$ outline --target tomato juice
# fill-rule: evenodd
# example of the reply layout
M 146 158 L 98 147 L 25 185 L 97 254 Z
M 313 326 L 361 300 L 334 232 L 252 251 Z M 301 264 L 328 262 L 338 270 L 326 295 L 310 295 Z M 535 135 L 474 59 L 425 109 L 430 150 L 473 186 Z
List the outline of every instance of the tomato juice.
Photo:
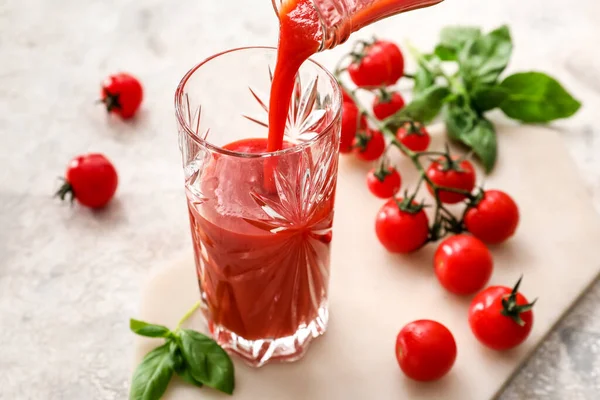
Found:
M 328 179 L 333 181 L 322 191 L 319 202 L 306 198 L 307 205 L 295 204 L 304 198 L 301 189 L 302 171 L 306 169 L 306 153 L 315 149 L 310 149 L 291 153 L 276 159 L 278 176 L 286 177 L 288 186 L 275 193 L 264 187 L 264 160 L 259 158 L 238 159 L 218 154 L 204 170 L 200 190 L 214 201 L 203 203 L 188 189 L 188 204 L 200 287 L 213 333 L 218 336 L 220 330 L 228 331 L 246 340 L 276 339 L 292 336 L 301 328 L 315 331 L 314 337 L 323 332 L 327 317 L 319 314 L 326 310 L 327 290 L 329 275 L 329 248 L 334 202 L 336 162 L 330 166 Z M 267 139 L 247 139 L 228 144 L 225 149 L 249 154 L 266 152 L 268 145 Z M 290 143 L 284 142 L 283 147 L 292 147 Z M 287 199 L 279 198 L 284 193 Z M 240 207 L 244 216 L 240 217 Z

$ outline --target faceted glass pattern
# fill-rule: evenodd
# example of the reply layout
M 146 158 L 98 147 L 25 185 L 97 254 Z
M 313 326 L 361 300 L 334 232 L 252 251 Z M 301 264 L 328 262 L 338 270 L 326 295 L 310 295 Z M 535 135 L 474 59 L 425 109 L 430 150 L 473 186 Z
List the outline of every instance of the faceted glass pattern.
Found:
M 197 66 L 185 76 L 176 93 L 176 108 L 195 258 L 204 313 L 213 336 L 225 348 L 239 355 L 251 365 L 260 366 L 270 360 L 294 360 L 302 356 L 311 340 L 325 332 L 328 318 L 327 297 L 329 274 L 329 252 L 338 162 L 341 95 L 335 79 L 317 64 L 309 60 L 300 70 L 290 108 L 285 136 L 288 147 L 280 152 L 255 154 L 240 153 L 223 148 L 228 144 L 246 139 L 266 139 L 268 129 L 267 120 L 271 77 L 277 50 L 269 48 L 244 48 L 220 54 Z

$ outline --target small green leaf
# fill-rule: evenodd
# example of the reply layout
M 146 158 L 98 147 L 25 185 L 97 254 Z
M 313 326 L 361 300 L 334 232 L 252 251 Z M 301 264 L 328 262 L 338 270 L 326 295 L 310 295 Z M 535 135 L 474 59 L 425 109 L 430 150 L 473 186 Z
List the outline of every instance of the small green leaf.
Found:
M 475 86 L 471 95 L 475 109 L 481 113 L 499 107 L 508 96 L 508 92 L 502 86 L 496 86 L 485 85 L 481 86 Z
M 195 386 L 202 387 L 202 382 L 198 382 L 192 375 L 190 372 L 190 368 L 184 358 L 180 347 L 179 340 L 174 340 L 170 342 L 169 351 L 171 354 L 171 359 L 173 362 L 173 369 L 178 376 L 186 382 L 190 384 Z
M 189 367 L 186 362 L 182 354 L 182 351 L 180 347 L 180 340 L 173 340 L 168 344 L 170 345 L 169 349 L 170 355 L 173 365 L 173 369 L 176 374 L 183 380 L 188 383 L 202 388 L 203 384 L 198 381 L 191 375 Z
M 481 161 L 487 173 L 491 172 L 496 162 L 497 154 L 497 139 L 495 130 L 493 124 L 488 120 L 483 117 L 482 116 L 469 134 L 462 137 L 461 141 L 473 149 L 474 153 Z
M 512 41 L 508 27 L 505 25 L 485 35 L 468 40 L 463 48 L 458 54 L 458 60 L 460 68 L 460 73 L 466 84 L 469 90 L 478 84 L 483 85 L 493 85 L 506 67 L 509 61 L 512 50 Z
M 542 123 L 572 116 L 579 110 L 581 103 L 574 98 L 553 78 L 543 73 L 537 72 L 525 72 L 508 76 L 501 84 L 502 88 L 507 91 L 508 95 L 501 105 L 501 109 L 508 117 L 528 123 Z
M 167 337 L 170 335 L 170 331 L 167 327 L 160 325 L 156 325 L 134 319 L 130 319 L 130 329 L 135 333 L 142 336 L 153 337 Z
M 171 360 L 172 360 L 173 370 L 177 373 L 185 368 L 185 361 L 183 357 L 182 352 L 179 346 L 179 340 L 171 340 L 169 343 L 169 349 Z
M 435 80 L 433 73 L 423 66 L 419 66 L 414 74 L 414 78 L 413 95 L 417 95 L 419 94 L 434 84 Z
M 413 96 L 416 96 L 430 87 L 434 84 L 437 76 L 439 76 L 439 73 L 434 73 L 433 70 L 439 67 L 439 58 L 434 54 L 419 54 L 419 58 L 417 60 L 418 66 L 414 76 Z
M 198 387 L 202 387 L 204 385 L 203 384 L 195 379 L 191 374 L 189 367 L 186 367 L 176 374 L 181 378 L 181 379 L 187 383 Z
M 464 98 L 460 97 L 454 102 L 447 104 L 444 108 L 444 118 L 446 125 L 448 136 L 453 140 L 460 140 L 460 137 L 466 132 L 470 132 L 473 128 L 479 119 L 479 117 L 475 111 L 466 105 Z
M 456 55 L 457 50 L 455 48 L 446 46 L 444 45 L 437 45 L 434 51 L 434 52 L 440 60 L 445 61 L 455 61 L 457 58 L 457 53 Z
M 450 94 L 449 88 L 435 84 L 415 96 L 412 101 L 397 113 L 394 116 L 394 118 L 407 118 L 424 123 L 427 123 L 434 119 L 439 113 L 446 97 Z
M 131 386 L 129 400 L 156 400 L 160 399 L 166 390 L 173 373 L 173 365 L 170 357 L 169 342 L 155 349 L 146 355 L 143 360 L 134 373 Z
M 232 394 L 234 387 L 234 366 L 228 354 L 212 339 L 200 333 L 186 329 L 182 329 L 179 334 L 180 344 L 180 348 L 190 373 L 195 380 L 209 386 L 228 394 Z
M 450 138 L 461 142 L 471 149 L 481 161 L 486 171 L 490 172 L 493 168 L 495 164 L 497 155 L 497 147 L 496 134 L 493 126 L 491 122 L 476 113 L 468 107 L 455 104 L 451 104 L 446 106 L 444 111 L 447 131 Z
M 449 26 L 443 28 L 440 33 L 440 44 L 437 46 L 444 49 L 439 51 L 448 57 L 452 57 L 451 60 L 456 60 L 456 53 L 470 40 L 474 40 L 481 36 L 481 31 L 478 27 L 460 26 Z M 450 52 L 454 53 L 450 56 Z M 436 47 L 436 54 L 438 53 Z M 443 60 L 445 58 L 439 57 Z

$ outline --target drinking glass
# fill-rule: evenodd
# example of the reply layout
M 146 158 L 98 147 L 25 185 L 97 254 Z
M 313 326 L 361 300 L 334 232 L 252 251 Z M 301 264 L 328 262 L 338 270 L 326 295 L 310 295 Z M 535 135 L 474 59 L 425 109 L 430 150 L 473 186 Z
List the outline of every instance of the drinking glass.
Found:
M 327 304 L 334 201 L 337 177 L 339 138 L 341 126 L 341 92 L 334 77 L 314 61 L 305 62 L 297 75 L 286 127 L 284 150 L 270 153 L 255 151 L 264 145 L 268 134 L 267 120 L 270 88 L 276 57 L 276 48 L 252 47 L 227 51 L 209 58 L 193 68 L 185 75 L 176 91 L 175 104 L 192 236 L 202 309 L 213 337 L 224 348 L 238 355 L 253 366 L 260 366 L 271 360 L 293 361 L 301 357 L 312 340 L 325 332 L 328 320 Z

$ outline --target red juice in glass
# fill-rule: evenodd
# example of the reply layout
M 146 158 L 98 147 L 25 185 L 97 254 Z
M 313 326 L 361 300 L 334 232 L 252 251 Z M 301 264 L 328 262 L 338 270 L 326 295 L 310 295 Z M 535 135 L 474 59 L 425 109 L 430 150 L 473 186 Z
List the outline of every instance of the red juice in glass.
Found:
M 294 360 L 302 355 L 312 339 L 324 333 L 328 318 L 327 302 L 334 200 L 337 174 L 340 122 L 341 94 L 333 76 L 311 60 L 301 66 L 294 82 L 281 150 L 268 152 L 268 109 L 272 70 L 275 66 L 276 50 L 269 48 L 246 48 L 223 53 L 202 63 L 187 74 L 177 91 L 176 103 L 190 220 L 203 309 L 213 336 L 222 346 L 239 355 L 252 365 L 261 365 L 270 360 Z M 222 75 L 228 77 L 225 84 L 221 79 Z
M 214 167 L 238 172 L 219 177 L 208 172 L 206 179 L 227 179 L 221 200 L 226 206 L 221 210 L 189 203 L 193 239 L 196 253 L 202 267 L 198 271 L 214 324 L 223 327 L 248 340 L 292 337 L 301 326 L 308 326 L 319 317 L 319 310 L 326 305 L 329 270 L 329 244 L 331 240 L 335 177 L 333 168 L 329 168 L 323 182 L 326 187 L 318 188 L 322 193 L 308 193 L 317 197 L 325 195 L 311 205 L 308 197 L 303 207 L 302 185 L 290 185 L 301 181 L 303 177 L 293 177 L 296 171 L 306 171 L 307 165 L 300 165 L 306 161 L 301 153 L 286 155 L 278 164 L 276 173 L 286 172 L 282 178 L 280 192 L 272 192 L 262 187 L 264 171 L 262 162 L 244 162 L 243 171 L 238 170 L 240 162 L 236 160 L 219 160 Z M 253 154 L 267 152 L 267 139 L 247 139 L 227 145 L 225 149 Z M 229 202 L 247 209 L 241 219 L 235 211 L 230 217 L 226 211 Z M 188 191 L 188 198 L 194 201 L 195 195 Z M 281 199 L 280 194 L 285 194 L 286 200 Z

